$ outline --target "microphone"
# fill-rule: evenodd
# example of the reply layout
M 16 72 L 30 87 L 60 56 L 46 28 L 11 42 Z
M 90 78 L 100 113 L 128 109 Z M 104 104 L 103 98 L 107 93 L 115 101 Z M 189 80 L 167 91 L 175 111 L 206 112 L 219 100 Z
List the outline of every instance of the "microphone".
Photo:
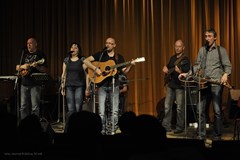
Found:
M 206 50 L 209 51 L 210 45 L 209 47 L 209 43 L 210 42 L 206 41 L 205 46 Z
M 71 51 L 67 53 L 69 54 L 69 55 L 75 51 Z
M 25 46 L 21 48 L 23 49 L 21 50 L 27 50 L 27 46 Z
M 107 51 L 108 47 L 104 47 L 102 51 L 105 52 L 103 51 Z
M 21 51 L 25 53 L 27 50 L 28 52 L 28 50 L 27 46 L 23 46 L 25 47 L 22 47 Z

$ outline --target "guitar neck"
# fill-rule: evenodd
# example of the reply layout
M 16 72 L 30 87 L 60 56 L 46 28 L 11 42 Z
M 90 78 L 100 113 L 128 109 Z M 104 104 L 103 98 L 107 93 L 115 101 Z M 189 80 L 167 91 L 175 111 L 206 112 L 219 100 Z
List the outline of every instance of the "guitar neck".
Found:
M 131 63 L 131 61 L 126 62 L 122 63 L 109 67 L 112 69 L 113 69 L 127 65 Z
M 216 80 L 209 79 L 201 78 L 201 80 L 214 84 L 222 85 L 220 84 L 222 83 Z M 221 84 L 230 89 L 233 87 L 227 82 L 223 84 Z

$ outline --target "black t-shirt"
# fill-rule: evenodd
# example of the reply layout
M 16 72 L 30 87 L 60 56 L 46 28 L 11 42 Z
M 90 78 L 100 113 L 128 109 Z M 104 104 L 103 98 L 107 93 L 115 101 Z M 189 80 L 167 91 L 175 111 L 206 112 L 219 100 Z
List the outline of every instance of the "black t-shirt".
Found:
M 179 76 L 179 72 L 178 74 L 174 69 L 173 72 L 170 74 L 171 78 L 169 84 L 168 82 L 168 86 L 171 88 L 178 89 L 183 89 L 183 87 L 178 77 Z M 190 69 L 190 62 L 188 58 L 186 57 L 184 57 L 177 65 L 181 71 L 185 73 L 188 72 Z M 169 70 L 170 69 L 175 68 L 175 63 L 177 60 L 178 59 L 176 55 L 175 55 L 171 57 L 169 62 L 167 66 Z
M 32 53 L 26 52 L 23 56 L 22 63 L 20 64 L 26 64 L 24 63 L 32 64 L 33 62 L 37 62 L 37 61 L 40 62 L 43 58 L 44 60 L 43 64 L 39 63 L 38 64 L 38 66 L 43 66 L 47 67 L 46 57 L 44 53 L 39 50 L 35 51 L 37 52 Z M 43 83 L 38 81 L 37 81 L 32 77 L 32 73 L 42 73 L 34 67 L 30 67 L 27 71 L 28 72 L 27 75 L 23 76 L 22 79 L 22 84 L 26 86 L 40 85 Z
M 93 56 L 95 60 L 95 61 L 99 61 L 100 63 L 102 62 L 106 62 L 110 60 L 112 60 L 116 63 L 114 64 L 120 64 L 125 62 L 124 58 L 121 54 L 115 53 L 113 57 L 111 57 L 106 53 L 108 52 L 98 52 L 93 55 Z M 101 83 L 97 84 L 100 88 L 100 86 L 108 87 L 112 87 L 113 83 L 112 85 L 112 78 L 114 77 L 115 79 L 115 86 L 119 86 L 119 81 L 118 76 L 119 72 L 126 66 L 122 66 L 117 68 L 118 72 L 113 76 L 110 76 L 104 79 Z
M 81 57 L 76 61 L 71 61 L 70 57 L 66 57 L 64 60 L 64 62 L 66 65 L 66 86 L 85 86 L 85 81 L 86 79 L 84 70 L 82 64 L 83 66 L 83 61 L 85 58 L 86 57 Z

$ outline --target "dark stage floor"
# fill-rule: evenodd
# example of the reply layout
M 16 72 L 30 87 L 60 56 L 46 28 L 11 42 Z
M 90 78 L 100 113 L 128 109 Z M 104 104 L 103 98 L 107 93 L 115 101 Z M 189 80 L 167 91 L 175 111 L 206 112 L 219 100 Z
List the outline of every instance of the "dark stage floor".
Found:
M 185 131 L 182 133 L 177 134 L 171 133 L 171 132 L 167 134 L 167 137 L 170 138 L 189 139 L 197 139 L 197 135 L 198 129 L 193 126 L 189 126 L 189 123 Z M 222 139 L 220 140 L 225 141 L 237 140 L 237 137 L 234 138 L 234 120 L 228 120 L 228 122 L 225 122 L 223 126 Z M 205 140 L 205 144 L 207 148 L 211 148 L 212 142 L 212 124 L 209 124 L 209 128 L 207 128 L 207 136 Z M 51 123 L 51 126 L 55 132 L 56 133 L 63 133 L 63 123 L 61 122 L 57 123 Z M 118 132 L 120 132 L 119 130 Z

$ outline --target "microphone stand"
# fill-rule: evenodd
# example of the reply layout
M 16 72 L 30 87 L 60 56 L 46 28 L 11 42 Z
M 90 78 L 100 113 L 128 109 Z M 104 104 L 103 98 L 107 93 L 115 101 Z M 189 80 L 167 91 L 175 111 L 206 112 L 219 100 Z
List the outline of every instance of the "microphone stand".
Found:
M 186 80 L 184 83 L 184 88 L 185 98 L 184 102 L 185 100 L 185 135 L 187 138 L 187 86 L 186 88 L 187 84 L 187 77 Z
M 200 137 L 201 129 L 201 125 L 202 127 L 201 122 L 201 116 L 202 112 L 201 101 L 201 84 L 199 83 L 201 83 L 199 71 L 201 70 L 198 70 L 198 97 L 199 111 L 199 127 L 198 125 L 199 129 L 198 127 L 199 131 L 199 135 Z
M 95 82 L 97 74 L 96 73 L 97 68 L 100 69 L 98 68 L 101 60 L 104 52 L 107 51 L 107 47 L 106 46 L 103 50 L 99 59 L 99 61 L 96 67 L 97 67 L 94 71 L 94 72 L 93 76 L 94 74 L 93 79 L 94 83 L 93 84 L 93 113 L 96 113 L 96 83 Z
M 14 90 L 16 90 L 16 102 L 17 110 L 16 108 L 18 123 L 20 120 L 20 99 L 19 95 L 20 97 L 19 88 L 18 81 L 20 74 L 20 67 L 22 64 L 23 55 L 24 53 L 24 49 L 22 49 L 21 54 L 21 56 L 18 70 L 16 80 L 15 78 Z
M 114 89 L 115 85 L 115 79 L 113 75 L 112 78 L 112 104 L 111 109 L 112 107 L 111 111 L 112 113 L 111 117 L 112 115 L 112 134 L 114 134 L 114 124 L 115 126 L 114 121 L 114 114 L 113 110 L 115 102 L 114 98 L 115 94 L 115 87 Z
M 201 127 L 202 127 L 201 120 L 202 109 L 201 104 L 201 87 L 200 72 L 201 66 L 203 57 L 202 56 L 198 65 L 196 73 L 196 77 L 198 78 L 198 117 L 199 115 L 198 120 L 198 135 L 200 138 L 201 130 L 202 130 Z

